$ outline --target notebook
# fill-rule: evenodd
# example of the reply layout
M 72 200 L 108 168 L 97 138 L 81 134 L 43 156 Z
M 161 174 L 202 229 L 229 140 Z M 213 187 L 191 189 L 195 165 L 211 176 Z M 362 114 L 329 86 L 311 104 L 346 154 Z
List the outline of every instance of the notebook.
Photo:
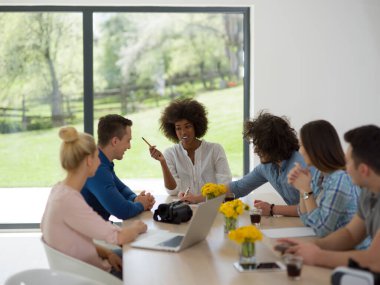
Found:
M 132 247 L 167 251 L 174 252 L 178 252 L 195 244 L 205 239 L 209 232 L 217 214 L 220 205 L 224 199 L 224 195 L 220 196 L 206 201 L 207 202 L 200 203 L 192 218 L 185 234 L 181 234 L 173 232 L 162 230 L 153 231 L 153 232 L 140 235 L 138 239 L 130 244 Z

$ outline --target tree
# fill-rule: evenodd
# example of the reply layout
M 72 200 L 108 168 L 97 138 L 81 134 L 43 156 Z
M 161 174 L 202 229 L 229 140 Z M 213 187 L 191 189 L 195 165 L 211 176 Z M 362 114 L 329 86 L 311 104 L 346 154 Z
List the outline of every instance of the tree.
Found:
M 79 39 L 78 35 L 72 32 L 74 25 L 78 26 L 77 21 L 78 17 L 70 14 L 54 13 L 13 13 L 7 16 L 6 24 L 3 28 L 5 39 L 0 49 L 4 59 L 1 63 L 0 73 L 7 83 L 6 90 L 1 97 L 13 98 L 13 100 L 21 103 L 21 97 L 27 95 L 27 101 L 33 99 L 48 99 L 50 109 L 52 124 L 58 126 L 64 124 L 63 88 L 62 83 L 68 78 L 78 77 L 78 69 L 69 65 L 75 61 L 74 55 L 77 51 L 76 45 Z M 82 65 L 78 61 L 75 65 Z M 82 58 L 82 52 L 79 57 Z

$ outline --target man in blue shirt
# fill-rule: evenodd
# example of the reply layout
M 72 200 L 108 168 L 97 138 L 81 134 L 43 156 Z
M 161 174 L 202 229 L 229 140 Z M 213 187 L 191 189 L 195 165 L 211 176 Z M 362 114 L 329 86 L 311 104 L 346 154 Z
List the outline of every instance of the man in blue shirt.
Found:
M 288 183 L 287 173 L 293 168 L 295 163 L 299 163 L 305 168 L 305 164 L 303 158 L 298 151 L 299 145 L 295 130 L 290 127 L 289 123 L 285 119 L 265 112 L 261 112 L 258 117 L 250 121 L 245 122 L 243 135 L 245 139 L 249 139 L 254 144 L 254 152 L 259 156 L 261 164 L 256 167 L 249 173 L 239 180 L 230 183 L 228 186 L 229 191 L 233 192 L 237 198 L 245 196 L 263 184 L 269 182 L 280 195 L 288 205 L 295 205 L 292 207 L 270 204 L 262 201 L 255 201 L 255 207 L 263 209 L 263 215 L 275 215 L 273 214 L 292 216 L 298 216 L 296 204 L 298 205 L 300 196 L 298 191 Z
M 86 183 L 81 192 L 87 203 L 100 215 L 107 221 L 111 215 L 123 220 L 136 216 L 145 210 L 150 210 L 156 201 L 150 193 L 141 192 L 138 196 L 115 175 L 113 159 L 121 160 L 123 158 L 125 151 L 131 147 L 131 141 L 132 137 L 131 132 L 132 121 L 116 114 L 112 114 L 100 118 L 98 125 L 98 140 L 99 156 L 101 163 L 94 177 L 87 179 Z

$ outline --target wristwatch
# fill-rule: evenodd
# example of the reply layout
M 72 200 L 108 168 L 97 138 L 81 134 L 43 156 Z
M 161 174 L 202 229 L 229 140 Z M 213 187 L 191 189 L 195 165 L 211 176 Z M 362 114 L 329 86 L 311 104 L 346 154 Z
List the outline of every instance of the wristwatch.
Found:
M 302 198 L 305 200 L 309 199 L 310 195 L 314 194 L 313 193 L 311 190 L 310 192 L 306 192 L 302 193 Z

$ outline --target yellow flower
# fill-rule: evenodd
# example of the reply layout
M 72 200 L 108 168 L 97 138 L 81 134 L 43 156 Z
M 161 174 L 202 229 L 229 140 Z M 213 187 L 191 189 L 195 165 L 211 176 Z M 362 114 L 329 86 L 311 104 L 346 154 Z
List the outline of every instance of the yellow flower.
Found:
M 245 204 L 240 200 L 238 199 L 234 199 L 236 200 L 226 202 L 221 205 L 219 209 L 219 210 L 225 217 L 229 218 L 231 217 L 236 219 L 241 213 L 242 215 L 243 210 L 248 210 L 249 208 L 249 206 Z
M 214 198 L 223 194 L 226 193 L 227 190 L 225 185 L 223 184 L 222 184 L 207 183 L 202 186 L 201 191 L 202 195 L 208 198 Z
M 230 239 L 238 243 L 249 242 L 255 242 L 261 240 L 262 240 L 262 235 L 261 231 L 254 226 L 252 225 L 248 225 L 250 226 L 244 226 L 239 228 L 235 230 L 230 231 L 228 235 Z

